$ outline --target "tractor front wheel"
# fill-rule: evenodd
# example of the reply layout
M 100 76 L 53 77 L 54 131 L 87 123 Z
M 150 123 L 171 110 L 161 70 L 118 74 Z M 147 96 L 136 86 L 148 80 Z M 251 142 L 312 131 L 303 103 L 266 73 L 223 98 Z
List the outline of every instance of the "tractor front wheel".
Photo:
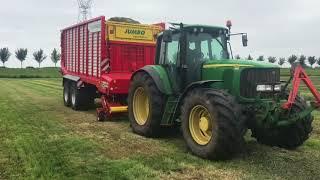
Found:
M 165 102 L 165 98 L 163 94 L 159 91 L 154 81 L 148 74 L 144 73 L 137 73 L 133 78 L 129 91 L 128 100 L 129 106 L 128 110 L 130 123 L 132 128 L 135 133 L 148 137 L 153 137 L 157 136 L 160 130 L 160 126 L 161 120 L 164 110 Z
M 305 117 L 296 121 L 296 123 L 286 126 L 282 127 L 266 128 L 251 128 L 252 136 L 256 138 L 258 142 L 266 145 L 273 146 L 277 146 L 283 148 L 290 149 L 294 149 L 298 147 L 304 143 L 308 139 L 310 134 L 312 131 L 312 124 L 314 117 L 310 114 Z M 305 100 L 298 96 L 291 110 L 286 113 L 293 114 L 297 114 L 301 112 L 307 108 L 307 105 Z M 283 115 L 288 117 L 288 114 Z
M 231 158 L 233 155 L 242 150 L 243 144 L 244 143 L 243 134 L 246 128 L 240 119 L 241 113 L 238 105 L 232 96 L 225 92 L 220 90 L 204 89 L 194 89 L 185 98 L 184 102 L 181 108 L 181 112 L 182 130 L 184 138 L 189 149 L 196 155 L 206 159 L 213 159 L 218 160 Z

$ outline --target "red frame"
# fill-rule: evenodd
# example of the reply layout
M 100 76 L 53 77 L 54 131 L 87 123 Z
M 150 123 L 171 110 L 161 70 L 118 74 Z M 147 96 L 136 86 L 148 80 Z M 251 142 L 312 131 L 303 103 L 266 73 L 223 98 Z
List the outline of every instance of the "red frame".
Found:
M 307 74 L 300 64 L 299 66 L 296 67 L 294 71 L 293 81 L 292 82 L 293 86 L 292 90 L 289 95 L 288 101 L 282 105 L 282 108 L 287 109 L 291 109 L 295 101 L 298 94 L 299 87 L 301 83 L 301 81 L 303 81 L 309 89 L 315 98 L 316 100 L 314 105 L 318 108 L 319 106 L 320 108 L 320 94 L 317 90 Z

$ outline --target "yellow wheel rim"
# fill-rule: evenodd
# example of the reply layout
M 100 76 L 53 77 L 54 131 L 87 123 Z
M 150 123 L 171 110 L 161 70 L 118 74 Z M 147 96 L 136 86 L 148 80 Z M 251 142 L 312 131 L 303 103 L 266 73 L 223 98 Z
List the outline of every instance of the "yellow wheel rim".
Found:
M 214 123 L 214 122 L 210 115 L 208 109 L 201 105 L 198 105 L 193 108 L 192 109 L 189 116 L 189 129 L 192 137 L 197 144 L 202 145 L 207 145 L 211 139 L 212 137 L 212 131 Z
M 133 111 L 134 117 L 136 121 L 139 125 L 145 125 L 147 121 L 149 114 L 149 99 L 145 90 L 141 87 L 140 87 L 135 90 L 133 98 Z

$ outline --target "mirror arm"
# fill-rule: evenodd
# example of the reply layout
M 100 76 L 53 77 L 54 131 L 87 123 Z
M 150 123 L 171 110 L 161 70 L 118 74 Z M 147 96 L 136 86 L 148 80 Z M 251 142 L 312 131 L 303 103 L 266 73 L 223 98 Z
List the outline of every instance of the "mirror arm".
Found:
M 247 33 L 236 33 L 232 34 L 229 34 L 229 36 L 242 35 L 247 35 Z

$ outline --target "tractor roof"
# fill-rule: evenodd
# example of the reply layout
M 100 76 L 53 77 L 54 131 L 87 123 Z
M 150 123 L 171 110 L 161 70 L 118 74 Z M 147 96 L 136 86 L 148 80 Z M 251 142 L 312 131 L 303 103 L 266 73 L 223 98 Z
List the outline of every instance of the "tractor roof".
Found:
M 201 28 L 211 29 L 218 30 L 223 29 L 227 30 L 227 29 L 226 27 L 214 26 L 207 25 L 195 24 L 189 25 L 191 24 L 185 24 L 184 27 L 186 29 Z

